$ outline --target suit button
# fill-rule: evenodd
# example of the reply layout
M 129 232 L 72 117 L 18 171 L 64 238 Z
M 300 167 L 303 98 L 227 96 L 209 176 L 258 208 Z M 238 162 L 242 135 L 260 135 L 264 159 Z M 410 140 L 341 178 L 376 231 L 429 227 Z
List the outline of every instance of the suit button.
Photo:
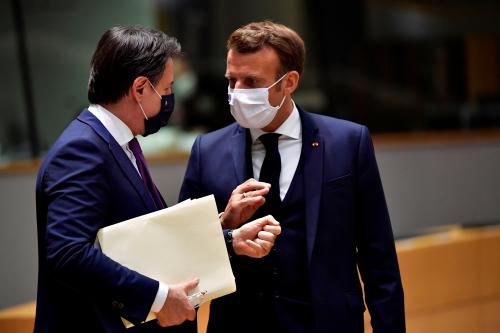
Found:
M 113 300 L 112 305 L 114 308 L 122 309 L 124 308 L 124 304 L 120 302 L 116 301 L 114 301 Z
M 275 267 L 274 266 L 272 273 L 274 276 L 278 276 L 279 272 L 277 268 Z
M 274 294 L 275 299 L 279 299 L 280 297 L 280 295 L 278 291 L 275 291 Z
M 261 299 L 264 297 L 264 293 L 262 291 L 258 291 L 260 292 L 257 292 L 257 296 L 260 300 Z

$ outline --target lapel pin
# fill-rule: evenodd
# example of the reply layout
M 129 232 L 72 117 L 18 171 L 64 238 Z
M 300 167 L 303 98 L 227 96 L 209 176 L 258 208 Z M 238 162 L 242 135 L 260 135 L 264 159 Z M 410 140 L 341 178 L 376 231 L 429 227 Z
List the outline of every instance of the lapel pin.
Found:
M 314 141 L 312 144 L 312 147 L 316 148 L 319 147 L 319 142 L 318 141 Z

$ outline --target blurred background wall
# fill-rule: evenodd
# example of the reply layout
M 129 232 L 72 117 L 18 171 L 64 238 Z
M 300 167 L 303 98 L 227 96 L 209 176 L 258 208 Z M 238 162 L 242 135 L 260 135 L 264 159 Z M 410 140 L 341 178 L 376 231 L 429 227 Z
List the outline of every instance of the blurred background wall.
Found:
M 400 237 L 418 234 L 427 228 L 452 224 L 480 224 L 500 221 L 500 129 L 500 2 L 493 0 L 442 0 L 377 0 L 325 1 L 287 0 L 265 1 L 182 0 L 74 1 L 52 0 L 5 0 L 0 3 L 0 255 L 0 309 L 35 299 L 37 266 L 34 188 L 37 163 L 64 128 L 88 103 L 86 95 L 90 58 L 101 34 L 112 25 L 142 25 L 158 28 L 179 39 L 187 56 L 176 64 L 176 111 L 168 128 L 140 142 L 149 157 L 154 179 L 170 204 L 175 203 L 191 145 L 196 135 L 225 125 L 232 121 L 227 104 L 227 83 L 224 78 L 226 37 L 237 27 L 254 20 L 270 19 L 289 25 L 302 35 L 308 48 L 305 73 L 294 100 L 307 110 L 367 124 L 374 135 L 378 160 L 395 234 Z M 408 143 L 404 138 L 415 134 L 421 139 Z M 425 138 L 435 136 L 439 133 L 437 142 Z M 387 144 L 387 134 L 396 134 Z
M 500 220 L 500 179 L 497 175 L 500 169 L 500 141 L 495 143 L 481 144 L 462 144 L 450 146 L 418 145 L 410 149 L 379 146 L 376 153 L 389 209 L 393 228 L 396 238 L 412 236 L 433 227 L 454 224 L 479 225 Z M 1 250 L 0 255 L 1 278 L 0 289 L 0 309 L 5 307 L 32 301 L 36 296 L 37 260 L 34 186 L 35 176 L 34 172 L 10 174 L 0 176 L 0 210 L 1 214 L 0 237 Z M 186 165 L 185 161 L 152 163 L 151 169 L 155 182 L 169 204 L 176 203 Z

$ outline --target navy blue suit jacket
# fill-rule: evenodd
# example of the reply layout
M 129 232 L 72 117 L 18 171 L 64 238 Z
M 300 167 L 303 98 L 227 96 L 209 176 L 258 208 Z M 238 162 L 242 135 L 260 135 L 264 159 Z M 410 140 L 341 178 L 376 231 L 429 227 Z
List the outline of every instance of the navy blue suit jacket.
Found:
M 364 298 L 371 315 L 374 332 L 405 332 L 403 292 L 389 217 L 378 169 L 370 136 L 367 127 L 333 118 L 309 113 L 299 110 L 302 124 L 303 154 L 305 182 L 306 235 L 309 279 L 312 296 L 312 302 L 317 332 L 363 332 L 363 293 L 358 275 L 358 268 L 364 284 Z M 216 199 L 219 211 L 223 211 L 233 189 L 246 180 L 246 161 L 247 131 L 235 123 L 217 131 L 198 137 L 193 147 L 180 195 L 180 200 L 214 194 Z M 214 327 L 215 331 L 223 331 L 227 328 Z M 260 319 L 249 317 L 249 323 Z
M 97 118 L 85 109 L 67 128 L 49 151 L 39 171 L 36 188 L 39 264 L 37 307 L 35 332 L 118 332 L 125 331 L 120 316 L 124 317 L 137 324 L 145 319 L 157 293 L 158 282 L 120 265 L 103 254 L 93 245 L 97 232 L 100 228 L 156 210 L 154 202 L 136 170 L 122 149 Z

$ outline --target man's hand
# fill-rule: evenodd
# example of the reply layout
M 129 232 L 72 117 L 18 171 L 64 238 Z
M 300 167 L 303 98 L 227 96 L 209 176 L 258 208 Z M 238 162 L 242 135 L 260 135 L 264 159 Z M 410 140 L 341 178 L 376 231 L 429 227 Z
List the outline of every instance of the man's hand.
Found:
M 198 285 L 200 279 L 196 278 L 187 282 L 171 285 L 169 285 L 168 296 L 161 310 L 155 314 L 160 326 L 164 327 L 178 325 L 187 320 L 194 321 L 196 314 L 194 307 L 188 302 L 188 293 Z
M 261 258 L 267 255 L 273 247 L 275 239 L 281 232 L 280 224 L 270 215 L 258 219 L 250 222 L 233 231 L 233 241 L 232 241 L 234 252 L 238 255 L 244 255 L 255 258 Z
M 235 229 L 248 220 L 265 201 L 264 195 L 268 194 L 271 184 L 260 182 L 252 178 L 246 181 L 234 189 L 223 214 L 221 218 L 221 223 L 223 228 Z

